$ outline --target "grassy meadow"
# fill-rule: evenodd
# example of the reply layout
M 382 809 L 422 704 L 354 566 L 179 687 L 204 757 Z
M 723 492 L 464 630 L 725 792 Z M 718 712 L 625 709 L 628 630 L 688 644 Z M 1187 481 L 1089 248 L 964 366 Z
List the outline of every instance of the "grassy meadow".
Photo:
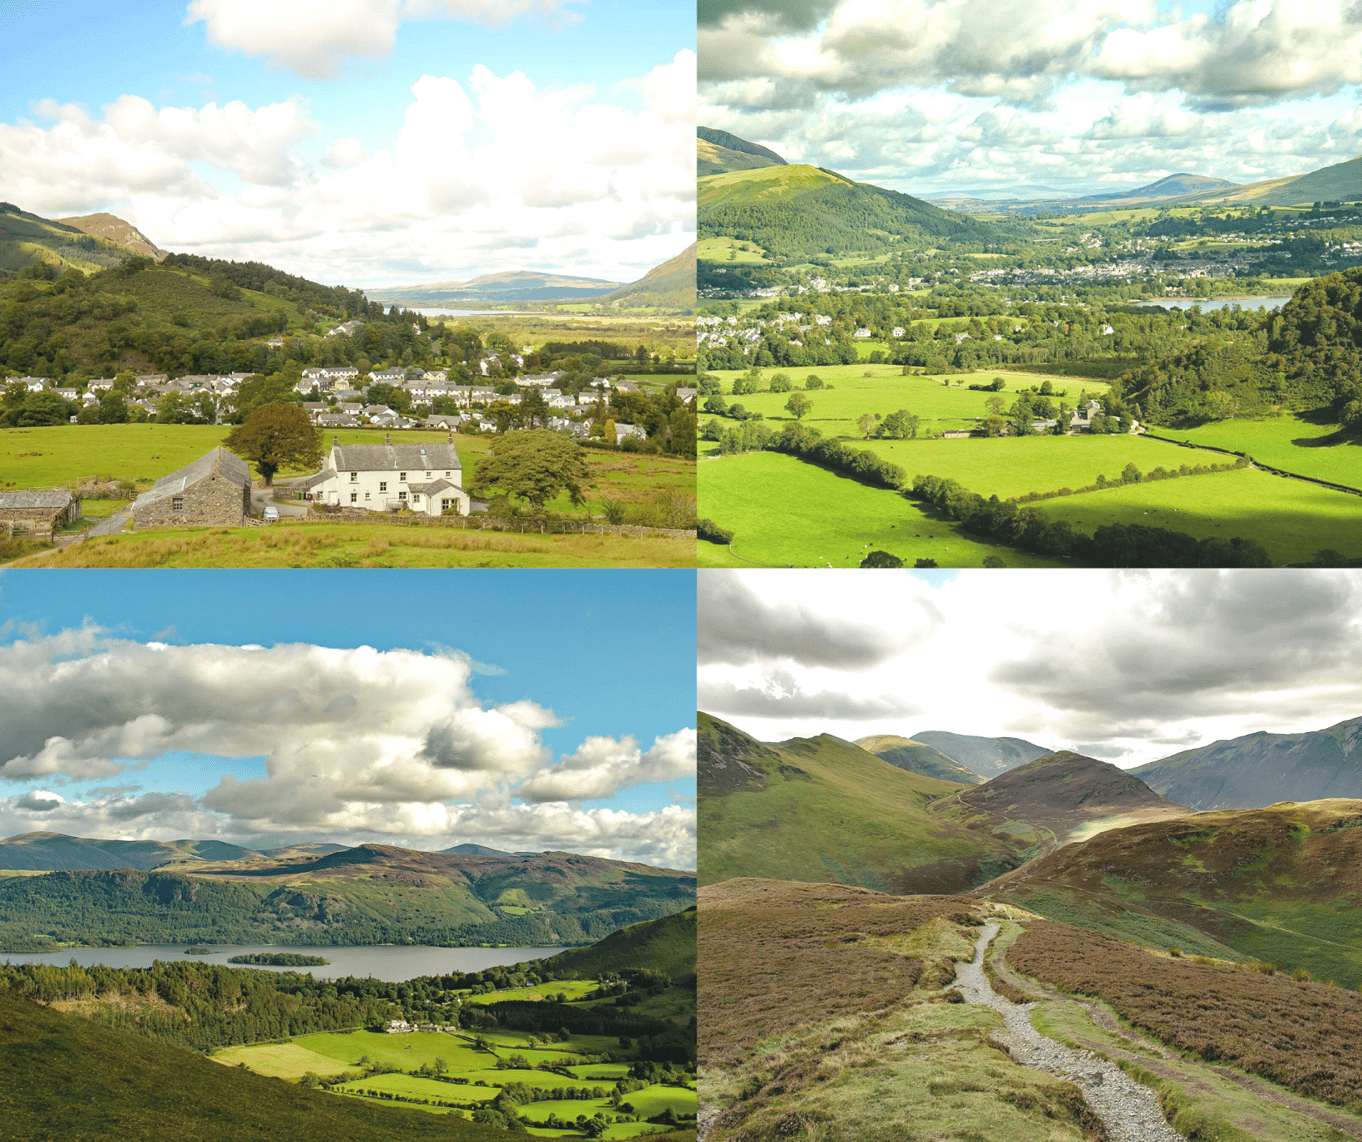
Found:
M 1291 472 L 1362 489 L 1362 437 L 1340 437 L 1338 423 L 1319 413 L 1285 413 L 1280 417 L 1263 420 L 1223 420 L 1191 429 L 1152 429 L 1160 435 L 1208 446 L 1245 452 L 1257 461 Z
M 696 1094 L 694 1087 L 654 1083 L 621 1097 L 634 1110 L 629 1114 L 606 1098 L 619 1080 L 628 1077 L 628 1063 L 582 1063 L 584 1058 L 619 1049 L 616 1038 L 586 1035 L 547 1045 L 532 1041 L 528 1035 L 508 1031 L 462 1032 L 418 1032 L 396 1035 L 358 1030 L 298 1036 L 293 1041 L 226 1048 L 213 1054 L 215 1062 L 296 1083 L 309 1072 L 327 1080 L 345 1079 L 331 1087 L 334 1092 L 370 1103 L 466 1117 L 468 1112 L 441 1103 L 492 1103 L 509 1083 L 550 1090 L 578 1090 L 583 1096 L 523 1103 L 519 1113 L 529 1121 L 546 1122 L 551 1113 L 566 1121 L 601 1115 L 610 1123 L 604 1138 L 625 1138 L 665 1132 L 666 1128 L 645 1120 L 670 1108 L 678 1115 L 695 1116 Z M 557 982 L 525 992 L 570 993 L 576 999 L 595 986 L 594 981 Z M 577 1129 L 529 1126 L 529 1132 L 550 1137 L 577 1136 Z M 503 991 L 484 996 L 466 996 L 466 1002 L 494 1002 L 522 996 Z M 424 1066 L 434 1067 L 440 1059 L 448 1069 L 441 1078 L 416 1073 Z M 505 1065 L 512 1054 L 531 1062 L 532 1070 Z M 362 1073 L 370 1064 L 400 1069 L 385 1073 Z
M 932 559 L 942 567 L 981 567 L 988 556 L 1000 556 L 1009 567 L 1042 567 L 1060 564 L 966 535 L 955 523 L 932 518 L 921 506 L 889 490 L 870 488 L 856 481 L 783 454 L 759 452 L 707 460 L 699 465 L 700 513 L 736 533 L 732 548 L 699 541 L 699 566 L 781 566 L 857 567 L 868 550 L 886 550 L 911 565 L 919 559 Z M 944 445 L 969 444 L 965 441 L 945 441 Z

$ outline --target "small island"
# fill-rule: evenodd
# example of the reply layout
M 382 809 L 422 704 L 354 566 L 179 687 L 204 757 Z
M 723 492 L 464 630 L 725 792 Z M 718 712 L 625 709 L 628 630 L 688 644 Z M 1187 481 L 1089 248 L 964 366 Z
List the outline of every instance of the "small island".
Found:
M 262 966 L 291 967 L 318 966 L 328 965 L 329 961 L 322 957 L 292 953 L 250 953 L 230 957 L 228 962 L 232 964 L 244 964 Z
M 194 945 L 185 949 L 185 954 L 190 955 L 206 955 L 214 953 L 212 946 L 199 945 Z

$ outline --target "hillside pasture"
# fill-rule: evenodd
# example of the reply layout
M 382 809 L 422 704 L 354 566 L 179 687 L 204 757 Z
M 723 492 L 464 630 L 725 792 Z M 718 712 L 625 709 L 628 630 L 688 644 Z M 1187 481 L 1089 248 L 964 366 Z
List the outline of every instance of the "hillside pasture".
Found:
M 931 475 L 953 479 L 977 494 L 1010 499 L 1031 492 L 1051 492 L 1064 487 L 1079 488 L 1093 484 L 1099 474 L 1115 481 L 1129 462 L 1145 474 L 1160 465 L 1174 471 L 1181 465 L 1232 463 L 1232 458 L 1192 451 L 1182 447 L 1127 434 L 1105 435 L 1078 434 L 1069 436 L 1041 436 L 939 440 L 849 441 L 856 447 L 870 450 L 905 469 L 910 487 L 915 475 Z
M 1362 436 L 1340 436 L 1340 425 L 1323 413 L 1285 413 L 1279 417 L 1263 420 L 1222 420 L 1191 429 L 1150 429 L 1157 434 L 1202 445 L 1247 453 L 1257 461 L 1294 473 L 1362 489 Z
M 940 567 L 981 567 L 988 555 L 1000 556 L 1009 567 L 1043 567 L 1061 564 L 966 536 L 955 524 L 933 518 L 922 507 L 889 490 L 870 488 L 856 481 L 783 454 L 760 452 L 708 460 L 700 465 L 700 514 L 735 532 L 732 555 L 727 547 L 699 541 L 699 566 L 810 566 L 857 567 L 868 550 L 886 550 L 911 566 L 919 559 L 933 559 Z
M 1318 550 L 1333 549 L 1348 558 L 1362 558 L 1362 498 L 1252 469 L 1244 469 L 1122 487 L 1043 501 L 1033 505 L 1054 520 L 1065 520 L 1087 535 L 1106 524 L 1121 524 L 1165 528 L 1189 534 L 1198 539 L 1243 537 L 1263 544 L 1275 565 L 1307 562 Z

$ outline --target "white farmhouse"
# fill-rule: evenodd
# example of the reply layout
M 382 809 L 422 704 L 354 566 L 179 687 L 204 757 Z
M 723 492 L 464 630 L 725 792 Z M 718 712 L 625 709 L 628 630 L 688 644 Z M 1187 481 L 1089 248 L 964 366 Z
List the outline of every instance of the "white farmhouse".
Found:
M 346 508 L 383 511 L 404 508 L 435 517 L 452 508 L 462 515 L 470 514 L 470 498 L 461 485 L 461 463 L 454 444 L 342 445 L 335 441 L 324 469 L 305 484 L 315 502 Z

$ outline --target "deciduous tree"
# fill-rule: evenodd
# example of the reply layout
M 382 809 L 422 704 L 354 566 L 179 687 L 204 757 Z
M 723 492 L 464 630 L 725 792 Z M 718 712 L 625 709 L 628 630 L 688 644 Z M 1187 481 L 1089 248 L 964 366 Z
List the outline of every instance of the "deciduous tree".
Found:
M 277 471 L 286 466 L 309 468 L 319 466 L 324 454 L 323 434 L 320 428 L 312 425 L 305 410 L 294 404 L 266 404 L 255 409 L 242 424 L 233 429 L 224 441 L 226 447 L 255 465 L 266 485 L 270 486 Z

